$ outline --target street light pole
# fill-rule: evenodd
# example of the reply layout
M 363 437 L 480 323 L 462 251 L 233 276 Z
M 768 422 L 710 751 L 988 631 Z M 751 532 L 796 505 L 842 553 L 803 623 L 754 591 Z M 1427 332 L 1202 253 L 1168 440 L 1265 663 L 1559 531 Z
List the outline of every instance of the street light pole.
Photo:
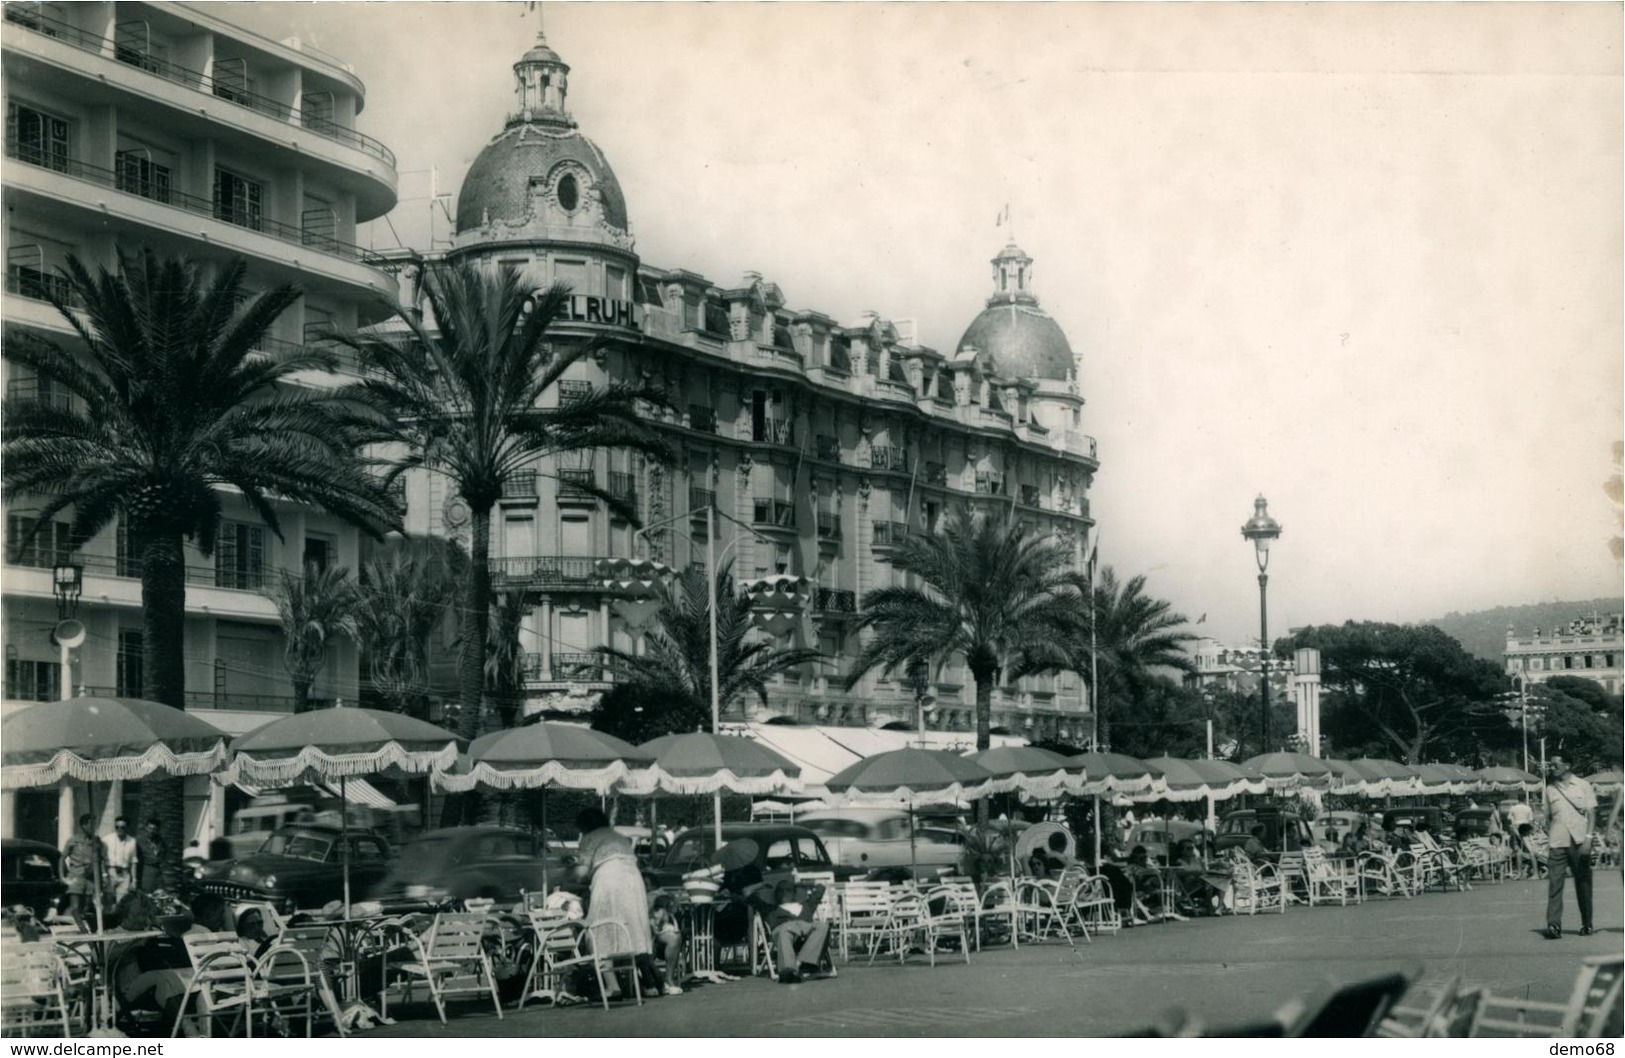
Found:
M 1260 595 L 1261 693 L 1261 753 L 1269 753 L 1269 655 L 1270 647 L 1267 628 L 1267 569 L 1270 545 L 1281 535 L 1282 527 L 1268 514 L 1266 498 L 1261 493 L 1256 499 L 1253 517 L 1241 528 L 1242 537 L 1254 543 L 1259 574 L 1258 578 Z
M 1522 752 L 1523 770 L 1528 773 L 1530 761 L 1529 755 L 1527 713 L 1528 708 L 1527 695 L 1527 674 L 1521 670 L 1514 673 L 1520 687 L 1520 724 L 1522 740 Z

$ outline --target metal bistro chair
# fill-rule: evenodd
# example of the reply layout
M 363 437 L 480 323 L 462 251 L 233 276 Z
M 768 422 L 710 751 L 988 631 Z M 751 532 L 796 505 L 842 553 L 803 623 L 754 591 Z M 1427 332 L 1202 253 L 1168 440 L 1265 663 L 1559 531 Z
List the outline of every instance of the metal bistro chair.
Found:
M 233 1026 L 242 1025 L 247 1036 L 252 1037 L 255 990 L 253 982 L 254 964 L 235 932 L 222 931 L 182 937 L 191 963 L 192 976 L 182 997 L 171 1035 L 179 1036 L 188 1016 L 188 1009 L 195 1006 L 193 1016 L 200 1024 L 205 1036 L 212 1036 L 216 1018 L 226 1014 L 234 1017 Z
M 840 906 L 839 941 L 843 961 L 850 961 L 852 947 L 858 941 L 867 949 L 875 950 L 891 931 L 892 888 L 883 882 L 853 882 L 841 886 Z
M 0 1035 L 33 1036 L 42 1030 L 57 1029 L 64 1038 L 73 1038 L 65 983 L 69 974 L 51 941 L 6 944 L 0 963 Z
M 593 974 L 604 1010 L 609 1010 L 608 977 L 621 969 L 629 969 L 636 1001 L 639 1006 L 643 1003 L 635 956 L 631 954 L 632 940 L 628 927 L 620 920 L 608 919 L 589 926 L 583 920 L 573 920 L 552 927 L 540 944 L 546 953 L 546 972 L 554 986 L 577 967 L 589 968 Z M 605 954 L 608 948 L 616 949 L 615 953 Z
M 406 1000 L 410 1002 L 411 984 L 420 978 L 426 984 L 442 1023 L 446 1024 L 445 1003 L 449 996 L 489 994 L 498 1017 L 502 1019 L 502 1009 L 496 986 L 495 973 L 484 945 L 485 916 L 477 914 L 440 912 L 423 936 L 412 936 L 411 959 L 397 967 L 408 975 Z
M 528 910 L 527 915 L 533 936 L 530 966 L 516 1009 L 521 1009 L 531 999 L 557 1002 L 566 992 L 564 974 L 555 964 L 581 956 L 577 934 L 585 927 L 581 920 L 571 920 L 564 911 L 537 907 Z

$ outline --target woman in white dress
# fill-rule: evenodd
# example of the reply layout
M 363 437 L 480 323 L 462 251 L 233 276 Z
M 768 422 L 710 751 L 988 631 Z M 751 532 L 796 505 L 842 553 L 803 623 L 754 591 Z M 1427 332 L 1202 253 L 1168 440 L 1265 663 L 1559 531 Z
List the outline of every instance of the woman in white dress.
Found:
M 593 941 L 604 955 L 632 954 L 646 977 L 654 982 L 654 990 L 674 994 L 680 990 L 665 985 L 653 962 L 647 893 L 631 840 L 615 831 L 602 811 L 590 807 L 579 814 L 576 821 L 580 832 L 577 873 L 580 880 L 590 880 L 586 921 L 593 934 Z M 594 927 L 611 919 L 626 925 L 627 936 L 615 931 L 597 931 Z

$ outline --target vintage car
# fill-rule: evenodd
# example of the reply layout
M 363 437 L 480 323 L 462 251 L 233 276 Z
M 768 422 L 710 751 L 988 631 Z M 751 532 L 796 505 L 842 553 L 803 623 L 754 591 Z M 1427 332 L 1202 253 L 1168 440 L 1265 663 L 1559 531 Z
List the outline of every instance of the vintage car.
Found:
M 1491 807 L 1471 807 L 1457 813 L 1454 819 L 1454 836 L 1459 840 L 1482 837 L 1499 836 L 1504 834 L 1498 809 Z
M 1145 846 L 1150 862 L 1167 864 L 1172 849 L 1179 841 L 1195 839 L 1205 831 L 1203 824 L 1184 820 L 1143 821 L 1132 827 L 1124 844 L 1125 851 L 1131 852 L 1135 846 Z
M 1214 847 L 1221 852 L 1233 848 L 1240 848 L 1245 845 L 1255 825 L 1264 827 L 1262 842 L 1272 857 L 1284 852 L 1293 852 L 1316 845 L 1310 825 L 1294 811 L 1277 808 L 1240 809 L 1227 813 L 1221 821 Z
M 1317 843 L 1326 848 L 1335 849 L 1339 847 L 1345 834 L 1357 828 L 1368 819 L 1364 812 L 1346 810 L 1325 811 L 1314 818 L 1312 829 Z
M 66 890 L 60 867 L 61 854 L 56 848 L 46 843 L 20 839 L 4 839 L 0 844 L 0 898 L 7 907 L 26 906 L 41 920 L 46 918 L 52 905 Z
M 279 828 L 271 834 L 257 852 L 243 858 L 208 862 L 200 866 L 195 888 L 236 901 L 250 900 L 267 902 L 281 910 L 317 908 L 344 897 L 344 833 L 339 827 L 325 824 L 299 824 Z M 351 828 L 348 833 L 350 890 L 353 899 L 359 899 L 382 880 L 389 867 L 392 850 L 385 838 L 373 831 Z
M 909 867 L 912 861 L 917 876 L 933 877 L 939 873 L 938 868 L 956 868 L 963 852 L 962 843 L 951 839 L 944 841 L 944 828 L 922 826 L 917 819 L 914 824 L 911 855 L 910 819 L 907 813 L 890 808 L 846 808 L 810 812 L 798 817 L 797 823 L 818 834 L 834 864 L 862 872 L 883 868 Z
M 835 864 L 816 832 L 802 826 L 773 823 L 742 824 L 724 824 L 722 831 L 724 845 L 747 837 L 757 844 L 756 862 L 740 873 L 770 884 L 799 872 L 834 872 L 838 881 L 862 875 L 864 871 Z M 707 866 L 716 847 L 711 826 L 687 829 L 678 835 L 661 863 L 646 873 L 650 888 L 681 888 L 682 876 L 697 868 Z
M 543 857 L 540 840 L 528 831 L 494 826 L 461 826 L 428 831 L 403 846 L 385 876 L 367 892 L 367 898 L 384 904 L 491 898 L 502 904 L 514 904 L 527 892 L 545 893 L 549 888 L 570 882 L 574 855 L 551 849 Z

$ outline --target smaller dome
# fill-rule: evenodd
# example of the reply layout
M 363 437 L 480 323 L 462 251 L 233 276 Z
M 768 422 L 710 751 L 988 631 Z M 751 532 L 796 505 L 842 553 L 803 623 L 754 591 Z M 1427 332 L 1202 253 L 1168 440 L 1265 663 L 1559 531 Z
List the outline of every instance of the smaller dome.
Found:
M 959 341 L 959 348 L 970 346 L 991 355 L 999 375 L 1020 378 L 1062 380 L 1070 378 L 1074 370 L 1074 356 L 1069 343 L 1059 324 L 1035 305 L 1012 302 L 985 308 L 972 323 Z
M 552 64 L 564 67 L 565 71 L 569 69 L 560 56 L 546 43 L 545 38 L 539 34 L 535 43 L 518 61 L 522 63 L 538 62 Z

